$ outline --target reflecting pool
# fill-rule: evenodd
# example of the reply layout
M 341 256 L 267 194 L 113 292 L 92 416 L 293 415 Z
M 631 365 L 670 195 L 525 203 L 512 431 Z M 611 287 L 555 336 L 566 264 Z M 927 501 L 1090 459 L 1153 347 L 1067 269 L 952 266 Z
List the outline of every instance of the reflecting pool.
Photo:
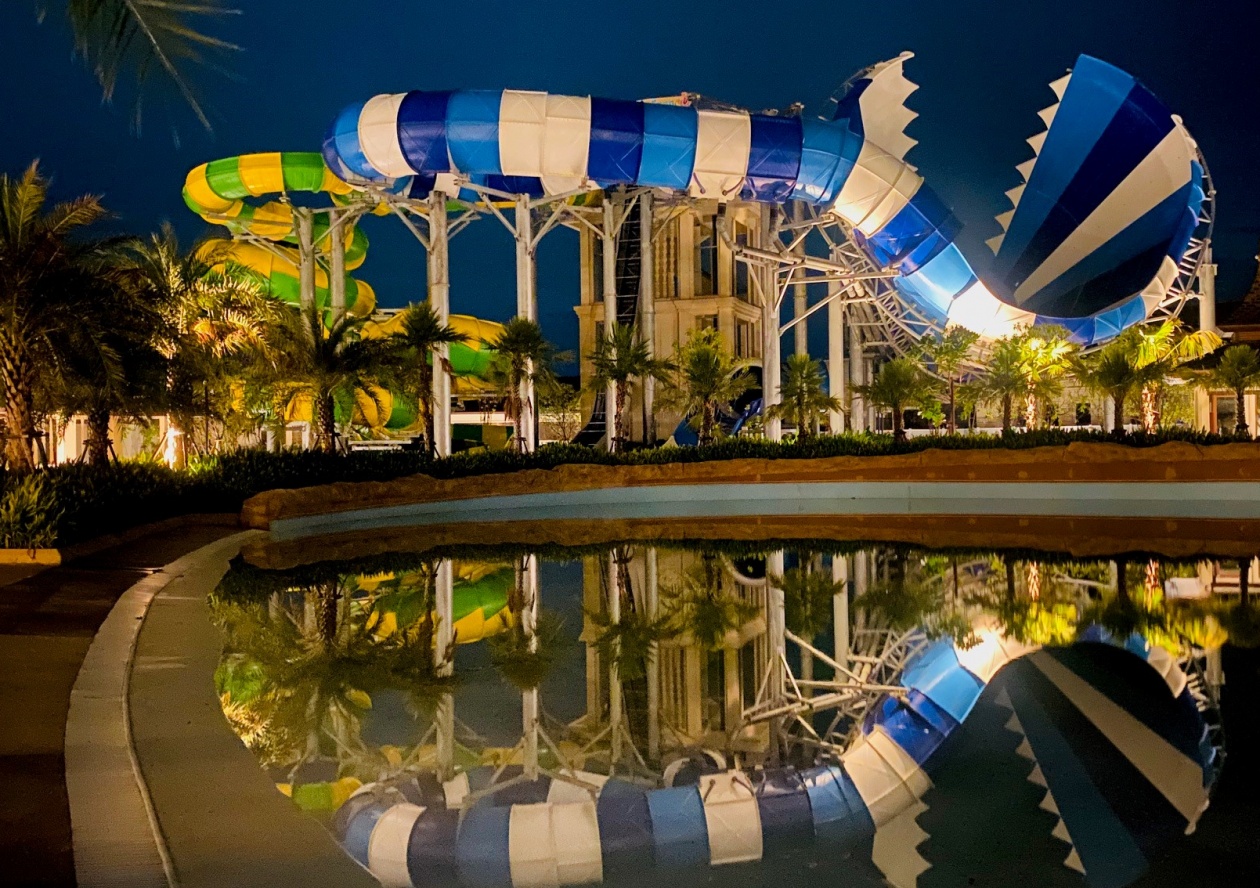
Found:
M 319 552 L 276 569 L 245 553 L 210 601 L 226 645 L 215 677 L 225 716 L 277 785 L 385 885 L 550 886 L 585 883 L 858 886 L 1233 884 L 1255 863 L 1247 835 L 1255 809 L 1235 806 L 1254 789 L 1254 709 L 1260 615 L 1249 599 L 1256 568 L 1236 558 L 1138 553 L 1093 559 L 1031 550 L 939 549 L 814 539 L 793 539 L 453 545 L 319 562 Z

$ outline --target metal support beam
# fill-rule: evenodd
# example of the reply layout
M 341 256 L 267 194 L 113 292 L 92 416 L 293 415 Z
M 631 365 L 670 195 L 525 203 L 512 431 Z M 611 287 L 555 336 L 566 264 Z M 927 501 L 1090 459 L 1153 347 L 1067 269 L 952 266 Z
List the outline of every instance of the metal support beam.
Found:
M 305 208 L 294 208 L 293 212 L 297 225 L 299 264 L 299 282 L 300 308 L 305 319 L 315 307 L 316 297 L 315 251 L 313 236 L 313 221 L 312 210 Z M 313 335 L 314 331 L 304 324 L 303 328 L 307 330 L 308 335 Z
M 346 311 L 346 293 L 345 234 L 347 227 L 354 224 L 348 211 L 329 210 L 329 287 L 331 315 L 334 323 L 338 323 L 344 318 Z
M 1218 332 L 1216 324 L 1216 278 L 1217 266 L 1214 264 L 1211 245 L 1209 244 L 1203 248 L 1203 258 L 1199 273 L 1199 330 Z
M 787 630 L 784 592 L 772 582 L 772 578 L 784 576 L 784 551 L 776 550 L 767 557 L 766 576 L 767 636 L 770 651 L 770 671 L 765 680 L 766 700 L 779 701 L 784 699 L 787 684 L 786 637 Z M 781 720 L 774 718 L 771 722 L 772 756 L 777 761 L 779 739 L 782 728 Z
M 838 399 L 842 406 L 846 401 L 847 390 L 846 377 L 848 370 L 845 360 L 845 333 L 846 309 L 844 304 L 839 298 L 832 298 L 827 309 L 828 353 L 827 365 L 830 395 Z M 845 414 L 843 410 L 831 410 L 829 416 L 830 432 L 837 434 L 845 431 Z M 841 285 L 832 283 L 832 288 L 840 289 Z
M 808 329 L 805 318 L 808 307 L 808 288 L 806 283 L 802 280 L 794 285 L 794 307 L 793 316 L 794 320 L 799 319 L 794 331 L 794 355 L 809 355 L 808 336 Z M 804 224 L 804 206 L 797 200 L 792 205 L 794 224 Z M 803 256 L 805 252 L 805 239 L 800 237 L 793 252 Z
M 865 384 L 862 336 L 861 331 L 856 325 L 850 324 L 848 329 L 849 337 L 849 349 L 848 354 L 849 364 L 848 377 L 853 386 Z M 852 430 L 861 432 L 867 430 L 865 405 L 862 398 L 856 390 L 851 390 L 850 409 L 849 419 Z
M 428 200 L 428 254 L 427 269 L 430 306 L 442 324 L 448 323 L 450 313 L 449 232 L 445 194 L 435 191 Z M 450 456 L 452 446 L 451 407 L 451 379 L 447 370 L 450 346 L 444 343 L 434 347 L 432 385 L 432 408 L 434 412 L 434 442 L 428 442 L 437 456 Z
M 614 641 L 610 653 L 609 661 L 606 665 L 609 685 L 610 762 L 614 765 L 620 760 L 622 748 L 623 689 L 617 661 L 620 646 Z M 621 587 L 619 566 L 617 560 L 617 548 L 609 549 L 608 564 L 608 615 L 611 625 L 617 625 L 621 619 Z
M 656 338 L 654 227 L 653 203 L 651 191 L 645 191 L 639 197 L 641 217 L 640 280 L 639 307 L 639 338 L 646 346 L 649 357 L 654 357 Z M 655 378 L 649 375 L 642 380 L 644 442 L 650 445 L 656 442 L 655 399 Z
M 605 193 L 602 209 L 601 242 L 602 277 L 602 296 L 604 308 L 604 335 L 606 340 L 612 341 L 617 318 L 616 263 L 616 235 L 619 227 L 617 219 L 618 201 L 609 193 Z M 605 388 L 606 408 L 606 432 L 605 436 L 606 448 L 611 453 L 617 448 L 616 433 L 617 420 L 616 387 L 610 380 Z
M 782 424 L 780 418 L 768 416 L 769 409 L 780 402 L 780 379 L 781 345 L 778 302 L 776 294 L 775 271 L 771 268 L 758 268 L 754 266 L 749 269 L 750 275 L 761 275 L 762 324 L 763 406 L 764 427 L 766 436 L 771 441 L 781 440 Z M 769 244 L 771 237 L 771 214 L 778 211 L 762 207 L 759 216 L 759 245 L 764 248 Z
M 837 663 L 847 668 L 849 666 L 850 644 L 848 576 L 848 556 L 836 553 L 832 558 L 832 578 L 834 583 L 846 585 L 844 590 L 834 595 L 833 602 L 833 622 L 834 658 Z
M 515 223 L 513 231 L 516 249 L 517 307 L 516 311 L 518 317 L 537 322 L 536 275 L 532 217 L 529 198 L 522 195 L 515 198 Z M 525 452 L 533 452 L 537 439 L 537 416 L 535 406 L 535 388 L 532 376 L 534 369 L 531 362 L 519 394 L 522 403 L 524 435 L 525 440 L 517 445 Z

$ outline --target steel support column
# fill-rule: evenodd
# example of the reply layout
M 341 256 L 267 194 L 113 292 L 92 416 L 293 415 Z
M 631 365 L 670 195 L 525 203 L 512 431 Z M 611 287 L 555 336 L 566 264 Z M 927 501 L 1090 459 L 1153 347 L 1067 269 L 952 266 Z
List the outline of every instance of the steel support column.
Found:
M 780 402 L 780 379 L 781 345 L 776 271 L 768 266 L 750 266 L 749 271 L 750 276 L 755 274 L 761 277 L 762 326 L 763 340 L 762 358 L 763 370 L 763 411 L 765 435 L 771 441 L 781 440 L 782 426 L 780 418 L 768 416 L 769 409 Z M 771 238 L 771 214 L 773 210 L 763 208 L 759 215 L 759 247 L 768 248 Z
M 849 605 L 848 578 L 849 573 L 847 555 L 835 554 L 832 558 L 832 579 L 834 583 L 844 584 L 844 589 L 833 596 L 833 622 L 834 658 L 838 664 L 848 667 L 849 663 L 850 649 Z
M 648 721 L 647 740 L 649 761 L 656 762 L 660 760 L 661 747 L 660 681 L 660 656 L 659 645 L 653 645 L 649 652 L 647 667 L 647 691 Z M 651 547 L 646 550 L 645 561 L 645 602 L 648 620 L 656 620 L 659 608 L 659 580 L 658 553 L 656 547 Z
M 345 237 L 346 225 L 351 222 L 348 211 L 338 212 L 334 210 L 329 210 L 329 288 L 331 313 L 334 323 L 339 322 L 346 314 L 346 286 Z
M 846 378 L 848 371 L 845 361 L 845 332 L 846 310 L 844 302 L 838 294 L 845 288 L 840 281 L 831 281 L 828 285 L 828 295 L 832 297 L 827 306 L 828 356 L 827 366 L 830 395 L 838 399 L 842 405 L 846 403 L 847 389 Z M 830 431 L 835 434 L 845 431 L 846 425 L 844 410 L 832 410 L 829 415 Z M 838 261 L 837 249 L 832 247 L 832 261 Z
M 522 729 L 524 742 L 523 753 L 524 776 L 531 781 L 539 777 L 539 746 L 540 714 L 539 691 L 536 687 L 522 692 Z M 539 609 L 538 563 L 536 554 L 527 555 L 520 569 L 525 601 L 521 618 L 522 629 L 528 640 L 529 651 L 534 654 L 538 649 L 537 624 Z
M 311 210 L 304 208 L 295 208 L 293 212 L 297 225 L 299 264 L 299 283 L 300 305 L 304 322 L 309 313 L 315 309 L 316 291 L 315 250 L 313 236 L 313 220 Z M 303 327 L 310 336 L 315 332 L 304 323 Z
M 1209 244 L 1203 248 L 1202 264 L 1199 271 L 1199 330 L 1217 332 L 1216 321 L 1216 277 L 1217 267 L 1214 263 L 1211 245 Z
M 793 286 L 794 296 L 794 304 L 793 319 L 802 319 L 808 309 L 808 285 L 802 280 Z M 794 329 L 794 355 L 809 355 L 807 320 L 799 320 Z M 804 224 L 804 205 L 796 200 L 792 205 L 794 223 L 799 226 Z M 802 256 L 805 255 L 805 242 L 803 237 L 794 252 Z
M 528 196 L 520 195 L 515 200 L 514 236 L 516 249 L 517 307 L 516 312 L 518 317 L 537 322 L 536 275 L 532 215 Z M 531 362 L 519 393 L 522 404 L 524 435 L 525 440 L 518 445 L 524 452 L 533 452 L 537 441 L 537 417 L 535 401 L 535 388 L 532 376 L 534 369 Z
M 604 310 L 604 336 L 607 341 L 612 342 L 617 321 L 616 257 L 617 213 L 621 205 L 607 191 L 603 199 L 601 233 L 602 295 Z M 618 414 L 616 400 L 616 385 L 611 381 L 605 386 L 606 410 L 606 448 L 610 453 L 617 448 L 616 431 Z
M 427 274 L 430 306 L 442 324 L 449 322 L 450 308 L 449 250 L 449 230 L 445 194 L 435 191 L 428 199 L 428 249 Z M 451 378 L 446 368 L 449 360 L 449 344 L 435 345 L 433 357 L 432 398 L 434 441 L 428 443 L 438 456 L 449 456 L 452 448 L 451 405 Z
M 849 365 L 848 375 L 852 386 L 864 385 L 864 363 L 861 331 L 856 325 L 850 324 L 848 331 L 849 337 L 849 349 L 848 353 Z M 855 431 L 863 431 L 867 430 L 865 405 L 860 394 L 855 389 L 851 391 L 850 408 L 850 426 Z
M 620 650 L 619 645 L 614 641 L 609 654 L 609 661 L 606 665 L 609 687 L 610 763 L 614 765 L 621 759 L 622 741 L 623 688 L 617 660 Z M 611 625 L 619 625 L 621 618 L 621 588 L 619 567 L 617 561 L 617 551 L 615 547 L 609 550 L 607 579 L 609 592 L 608 597 L 608 616 Z
M 639 338 L 646 346 L 649 357 L 654 357 L 656 340 L 655 280 L 652 193 L 645 190 L 639 197 L 641 218 L 641 239 L 639 311 Z M 644 442 L 650 445 L 656 442 L 655 399 L 655 378 L 649 374 L 642 381 L 643 422 Z

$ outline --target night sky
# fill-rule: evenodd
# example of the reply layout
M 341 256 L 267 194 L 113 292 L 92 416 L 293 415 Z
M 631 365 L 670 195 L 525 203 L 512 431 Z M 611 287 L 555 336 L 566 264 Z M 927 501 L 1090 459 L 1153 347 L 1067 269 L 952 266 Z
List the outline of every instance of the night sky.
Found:
M 200 130 L 190 111 L 151 105 L 139 136 L 130 128 L 129 101 L 103 107 L 94 79 L 72 56 L 69 31 L 55 14 L 37 26 L 31 0 L 6 0 L 0 4 L 0 43 L 7 71 L 0 95 L 0 170 L 14 174 L 38 157 L 59 198 L 85 192 L 102 193 L 120 229 L 143 233 L 170 219 L 189 242 L 206 230 L 179 197 L 186 170 L 206 160 L 257 151 L 318 150 L 323 132 L 341 106 L 379 93 L 441 88 L 514 88 L 629 98 L 696 92 L 758 110 L 804 101 L 807 113 L 820 113 L 828 96 L 856 70 L 907 50 L 917 53 L 906 74 L 921 86 L 908 103 L 921 115 L 908 130 L 920 143 L 908 156 L 964 222 L 963 249 L 982 268 L 988 253 L 982 242 L 999 231 L 992 216 L 1009 208 L 1002 192 L 1021 182 L 1013 167 L 1032 155 L 1023 139 L 1042 129 L 1035 112 L 1054 101 L 1047 84 L 1063 74 L 1083 51 L 1134 73 L 1183 118 L 1205 152 L 1218 192 L 1216 247 L 1222 301 L 1240 297 L 1253 277 L 1260 230 L 1260 54 L 1256 45 L 1253 0 L 1061 0 L 1057 2 L 902 0 L 895 2 L 706 0 L 619 2 L 400 2 L 396 0 L 236 0 L 244 12 L 211 29 L 244 48 L 226 59 L 231 77 L 203 69 L 196 78 L 213 120 L 213 135 Z M 484 220 L 452 243 L 452 308 L 492 319 L 506 319 L 514 309 L 511 240 L 497 223 Z M 423 252 L 399 224 L 391 219 L 368 219 L 371 254 L 358 274 L 374 284 L 384 307 L 424 298 Z M 539 277 L 542 322 L 550 338 L 570 349 L 576 341 L 576 236 L 562 231 L 543 241 Z

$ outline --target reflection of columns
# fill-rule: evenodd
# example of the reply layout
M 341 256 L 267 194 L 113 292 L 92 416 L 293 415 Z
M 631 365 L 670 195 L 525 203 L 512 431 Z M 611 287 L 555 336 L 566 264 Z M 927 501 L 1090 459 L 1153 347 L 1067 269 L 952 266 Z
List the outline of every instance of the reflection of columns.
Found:
M 860 329 L 851 322 L 848 329 L 849 339 L 849 369 L 848 374 L 850 382 L 855 386 L 865 384 L 862 337 Z M 866 416 L 866 409 L 863 397 L 856 391 L 852 391 L 850 414 L 850 423 L 853 431 L 867 431 Z
M 659 642 L 650 649 L 647 667 L 648 747 L 649 761 L 659 761 L 661 736 L 660 691 L 660 653 Z M 654 546 L 646 550 L 645 583 L 645 592 L 647 615 L 649 621 L 656 620 L 659 607 L 659 595 L 658 552 Z
M 435 608 L 437 616 L 437 624 L 433 654 L 435 671 L 439 676 L 448 677 L 454 674 L 453 647 L 453 563 L 449 558 L 438 562 L 435 579 Z M 454 696 L 450 693 L 443 693 L 439 702 L 435 716 L 436 728 L 437 778 L 442 781 L 451 779 L 454 775 Z
M 768 700 L 782 701 L 786 687 L 785 664 L 786 632 L 785 600 L 783 590 L 772 584 L 771 577 L 782 577 L 784 573 L 784 552 L 778 549 L 767 557 L 766 578 L 767 633 L 771 657 L 766 686 Z M 782 724 L 781 717 L 771 720 L 772 758 L 777 761 L 778 755 L 778 741 Z
M 1115 430 L 1117 426 L 1117 413 L 1115 399 L 1109 395 L 1104 395 L 1102 426 L 1104 431 L 1110 432 Z
M 655 349 L 656 320 L 654 287 L 655 279 L 652 195 L 650 191 L 643 191 L 640 196 L 641 229 L 640 288 L 639 297 L 640 325 L 639 338 L 646 345 L 649 357 L 654 357 Z M 649 374 L 642 380 L 644 436 L 645 443 L 652 444 L 656 442 L 656 428 L 654 407 L 656 379 Z
M 449 234 L 445 193 L 434 191 L 428 201 L 428 257 L 427 268 L 430 306 L 443 326 L 448 323 L 450 311 L 449 252 Z M 434 442 L 430 442 L 437 456 L 448 456 L 451 452 L 452 431 L 451 426 L 451 379 L 445 368 L 449 357 L 449 345 L 444 343 L 433 348 L 432 407 L 434 414 Z
M 316 298 L 315 253 L 313 239 L 313 222 L 311 210 L 305 208 L 295 208 L 293 211 L 297 224 L 299 263 L 299 284 L 300 306 L 304 321 L 308 312 L 314 310 Z M 304 322 L 303 327 L 309 335 L 313 335 L 314 331 Z
M 623 691 L 618 662 L 621 647 L 615 641 L 609 653 L 607 668 L 609 684 L 610 763 L 616 764 L 621 757 L 622 737 Z M 617 549 L 609 549 L 608 566 L 608 614 L 611 626 L 616 626 L 622 621 L 620 575 L 617 559 Z
M 770 441 L 781 440 L 782 424 L 780 419 L 768 417 L 767 410 L 780 402 L 781 343 L 777 297 L 777 277 L 773 268 L 768 265 L 750 265 L 749 270 L 750 276 L 755 274 L 761 277 L 763 356 L 763 411 L 765 434 Z M 759 213 L 759 248 L 768 249 L 771 239 L 771 214 L 778 210 L 762 207 Z
M 346 315 L 346 287 L 345 238 L 346 232 L 352 224 L 348 211 L 338 212 L 332 209 L 329 213 L 328 247 L 329 251 L 329 284 L 330 306 L 333 323 L 337 323 Z
M 523 765 L 525 778 L 532 780 L 537 779 L 539 772 L 539 726 L 540 712 L 538 687 L 522 692 L 522 728 L 524 740 Z M 521 617 L 522 629 L 528 640 L 529 651 L 534 654 L 539 646 L 536 633 L 539 608 L 538 583 L 538 563 L 536 555 L 530 554 L 524 560 L 522 581 L 525 600 Z
M 876 430 L 878 425 L 878 415 L 876 405 L 872 403 L 865 403 L 866 415 L 866 428 L 869 430 Z M 869 357 L 864 360 L 863 379 L 865 384 L 870 384 L 874 382 L 875 376 L 874 359 Z
M 854 563 L 853 589 L 855 598 L 859 598 L 868 590 L 870 574 L 870 552 L 862 551 L 855 554 Z
M 616 215 L 619 207 L 610 193 L 605 192 L 602 211 L 601 243 L 602 277 L 604 312 L 604 338 L 610 342 L 614 339 L 614 328 L 617 322 L 616 255 Z M 617 444 L 615 437 L 617 415 L 616 408 L 616 385 L 609 380 L 605 387 L 606 449 L 610 452 L 615 451 Z
M 537 322 L 535 259 L 533 237 L 532 212 L 526 195 L 516 197 L 514 233 L 516 248 L 517 317 Z M 537 421 L 535 406 L 534 382 L 532 376 L 534 370 L 532 363 L 528 366 L 526 379 L 522 383 L 520 393 L 524 418 L 524 441 L 518 445 L 526 452 L 532 452 L 535 448 Z
M 850 646 L 849 609 L 849 595 L 847 587 L 849 570 L 847 556 L 837 554 L 832 556 L 832 578 L 834 583 L 844 584 L 845 588 L 833 596 L 833 616 L 834 658 L 836 662 L 845 667 L 849 666 Z

